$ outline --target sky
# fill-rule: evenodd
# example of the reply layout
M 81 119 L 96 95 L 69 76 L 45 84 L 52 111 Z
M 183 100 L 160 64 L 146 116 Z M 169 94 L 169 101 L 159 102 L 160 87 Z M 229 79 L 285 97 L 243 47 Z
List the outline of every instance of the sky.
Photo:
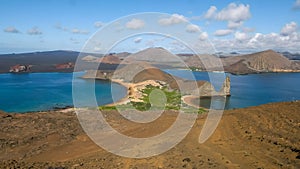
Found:
M 51 0 L 47 1 L 35 0 L 1 0 L 0 11 L 0 53 L 16 53 L 37 51 L 64 50 L 83 51 L 91 41 L 95 42 L 93 47 L 89 48 L 90 52 L 105 52 L 109 47 L 117 52 L 126 51 L 133 52 L 148 47 L 165 46 L 169 50 L 176 53 L 187 52 L 187 48 L 178 42 L 182 39 L 192 48 L 206 41 L 210 42 L 216 52 L 235 52 L 260 51 L 270 49 L 278 51 L 287 51 L 300 53 L 300 0 L 279 0 L 275 1 L 263 0 L 241 0 L 237 1 L 223 0 L 150 0 L 112 0 L 108 1 L 94 0 Z M 119 36 L 129 35 L 126 40 L 119 38 L 122 43 L 112 45 Z M 138 14 L 145 12 L 158 12 L 150 15 Z M 148 32 L 155 30 L 158 34 L 150 36 Z M 115 41 L 107 42 L 112 36 Z M 155 29 L 149 27 L 156 25 Z M 94 41 L 98 38 L 99 42 Z M 156 13 L 164 13 L 160 15 Z M 143 35 L 142 33 L 149 31 Z

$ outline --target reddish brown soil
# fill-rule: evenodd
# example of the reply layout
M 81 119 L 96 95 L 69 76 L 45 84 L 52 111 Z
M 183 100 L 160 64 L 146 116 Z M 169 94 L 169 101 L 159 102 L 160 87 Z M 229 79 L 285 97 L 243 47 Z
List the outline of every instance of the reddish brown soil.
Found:
M 107 152 L 93 143 L 85 134 L 81 128 L 74 112 L 59 112 L 33 113 L 9 115 L 10 114 L 0 113 L 0 123 L 1 127 L 0 134 L 0 168 L 106 168 L 191 168 L 191 169 L 202 168 L 300 168 L 300 101 L 297 102 L 275 103 L 254 107 L 225 111 L 221 121 L 217 129 L 210 139 L 203 144 L 198 143 L 199 134 L 206 118 L 205 114 L 199 116 L 191 131 L 183 141 L 170 150 L 160 155 L 145 159 L 131 159 L 118 156 Z M 156 120 L 148 124 L 137 124 L 128 121 L 114 111 L 104 112 L 112 126 L 127 135 L 138 137 L 146 137 L 156 135 L 170 126 L 176 117 L 176 113 L 172 112 L 168 112 Z

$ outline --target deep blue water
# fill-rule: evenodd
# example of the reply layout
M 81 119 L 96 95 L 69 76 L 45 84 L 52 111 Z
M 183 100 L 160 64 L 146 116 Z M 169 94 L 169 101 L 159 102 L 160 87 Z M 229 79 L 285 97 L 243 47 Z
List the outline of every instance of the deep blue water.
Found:
M 29 74 L 0 74 L 0 109 L 9 112 L 18 112 L 39 111 L 52 109 L 55 107 L 73 106 L 72 91 L 72 87 L 73 73 L 31 73 Z M 266 73 L 264 74 L 258 74 L 235 76 L 237 75 L 225 74 L 231 78 L 231 97 L 227 98 L 225 109 L 239 108 L 253 106 L 273 102 L 300 100 L 300 73 Z M 114 101 L 115 101 L 125 96 L 126 90 L 123 86 L 105 81 L 96 81 L 95 83 L 96 99 L 99 106 L 113 102 L 112 98 L 111 89 L 113 89 L 114 96 Z M 193 72 L 185 70 L 164 70 L 174 75 L 189 79 L 206 80 L 212 82 L 216 89 L 219 90 L 225 77 L 224 74 L 220 73 Z M 78 94 L 80 95 L 80 106 L 89 106 L 93 98 L 88 95 L 87 88 L 94 84 L 92 81 L 79 78 L 84 72 L 74 73 L 75 78 L 74 83 L 79 90 Z M 211 99 L 201 99 L 200 104 L 205 107 L 209 107 L 211 103 Z M 218 100 L 212 106 L 218 107 Z
M 236 75 L 226 74 L 226 76 L 229 76 L 231 80 L 231 96 L 227 98 L 225 106 L 226 109 L 240 108 L 259 105 L 272 102 L 292 101 L 296 100 L 300 100 L 300 73 L 263 73 L 264 74 Z M 189 79 L 206 80 L 212 82 L 217 90 L 220 89 L 222 84 L 225 77 L 223 73 L 192 72 L 185 70 L 167 70 L 165 71 L 180 77 Z M 211 102 L 209 98 L 199 100 L 200 104 L 205 107 L 209 107 Z M 218 107 L 218 99 L 213 106 Z M 221 103 L 223 98 L 219 98 Z M 209 78 L 209 73 L 210 75 L 211 78 Z M 216 80 L 209 80 L 214 79 Z
M 73 106 L 72 89 L 73 73 L 29 73 L 27 74 L 0 74 L 0 109 L 9 112 L 23 112 L 34 111 L 49 110 L 58 107 Z M 123 86 L 105 81 L 99 81 L 95 81 L 96 100 L 99 105 L 109 104 L 113 102 L 112 98 L 111 89 L 118 94 L 113 96 L 115 101 L 125 96 L 127 91 Z M 90 106 L 90 100 L 95 98 L 92 98 L 85 92 L 87 88 L 91 87 L 94 83 L 93 81 L 79 78 L 85 72 L 74 73 L 74 84 L 80 89 L 81 101 L 80 99 L 81 106 Z

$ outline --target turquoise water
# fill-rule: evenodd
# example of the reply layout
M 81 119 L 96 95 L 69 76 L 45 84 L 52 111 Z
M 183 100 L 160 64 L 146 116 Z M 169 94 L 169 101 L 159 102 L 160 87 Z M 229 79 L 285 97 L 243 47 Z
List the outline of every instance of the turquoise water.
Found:
M 0 109 L 7 112 L 23 112 L 34 111 L 49 110 L 58 107 L 73 106 L 72 91 L 72 85 L 73 73 L 29 73 L 27 74 L 0 74 Z M 113 102 L 111 92 L 112 87 L 117 94 L 113 96 L 115 101 L 125 96 L 127 91 L 124 87 L 117 84 L 111 83 L 107 81 L 95 81 L 95 87 L 97 103 L 100 105 L 108 104 Z M 74 74 L 74 83 L 80 90 L 81 97 L 80 106 L 90 106 L 90 99 L 95 99 L 86 94 L 85 89 L 91 87 L 94 81 L 78 78 L 83 75 L 83 72 L 79 72 Z
M 225 74 L 231 78 L 231 97 L 228 97 L 225 104 L 226 109 L 240 108 L 259 105 L 272 102 L 292 101 L 296 100 L 300 100 L 300 73 L 262 73 L 264 74 L 237 75 Z M 217 90 L 220 89 L 222 84 L 225 77 L 223 73 L 192 72 L 185 70 L 165 70 L 174 75 L 189 79 L 205 80 L 213 82 L 214 85 Z M 204 107 L 210 107 L 211 105 L 211 99 L 208 98 L 200 100 L 200 105 Z M 217 108 L 219 103 L 217 102 L 224 102 L 224 99 L 218 97 L 217 100 L 212 106 L 213 107 Z M 209 73 L 210 75 L 211 78 L 209 78 Z M 209 80 L 214 79 L 216 80 Z
M 9 112 L 22 112 L 48 110 L 57 107 L 73 106 L 72 91 L 72 83 L 73 73 L 31 73 L 29 74 L 0 74 L 0 109 Z M 267 73 L 265 74 L 256 74 L 239 76 L 227 74 L 231 79 L 231 96 L 226 101 L 226 109 L 239 108 L 253 106 L 273 102 L 300 100 L 300 73 Z M 113 89 L 115 101 L 125 96 L 126 90 L 123 86 L 105 81 L 96 81 L 95 84 L 96 98 L 99 105 L 109 104 L 113 102 L 112 98 L 111 89 Z M 213 82 L 216 89 L 220 89 L 221 86 L 225 77 L 223 73 L 210 73 L 210 79 L 207 72 L 193 72 L 185 70 L 164 70 L 170 73 L 187 79 L 207 80 Z M 85 90 L 93 85 L 93 81 L 78 78 L 84 73 L 80 72 L 75 74 L 74 84 L 78 86 L 80 97 L 80 106 L 90 106 L 91 100 L 92 99 Z M 201 99 L 201 105 L 208 108 L 211 104 L 211 99 Z M 218 107 L 218 99 L 212 106 Z M 224 101 L 220 98 L 219 103 Z M 211 81 L 212 78 L 216 80 Z

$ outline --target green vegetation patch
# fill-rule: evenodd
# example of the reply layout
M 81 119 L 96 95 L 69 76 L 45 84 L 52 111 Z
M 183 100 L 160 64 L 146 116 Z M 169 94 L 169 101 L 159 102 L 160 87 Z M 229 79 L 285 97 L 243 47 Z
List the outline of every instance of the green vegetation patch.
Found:
M 168 87 L 163 87 L 161 88 L 157 86 L 147 85 L 141 92 L 143 93 L 143 97 L 140 99 L 144 101 L 142 102 L 131 102 L 131 103 L 137 110 L 144 111 L 148 110 L 151 108 L 153 110 L 159 110 L 163 109 L 168 110 L 178 110 L 180 109 L 181 101 L 181 95 L 178 91 L 174 90 L 171 91 L 166 88 Z
M 100 105 L 99 110 L 125 110 L 136 109 L 140 111 L 155 110 L 182 110 L 187 113 L 196 113 L 200 114 L 206 112 L 206 110 L 202 108 L 196 108 L 189 106 L 185 104 L 181 105 L 181 94 L 176 90 L 169 90 L 166 86 L 162 87 L 148 85 L 142 90 L 141 90 L 143 97 L 141 98 L 142 102 L 135 102 L 131 101 L 130 103 L 122 105 L 112 106 L 101 106 Z

